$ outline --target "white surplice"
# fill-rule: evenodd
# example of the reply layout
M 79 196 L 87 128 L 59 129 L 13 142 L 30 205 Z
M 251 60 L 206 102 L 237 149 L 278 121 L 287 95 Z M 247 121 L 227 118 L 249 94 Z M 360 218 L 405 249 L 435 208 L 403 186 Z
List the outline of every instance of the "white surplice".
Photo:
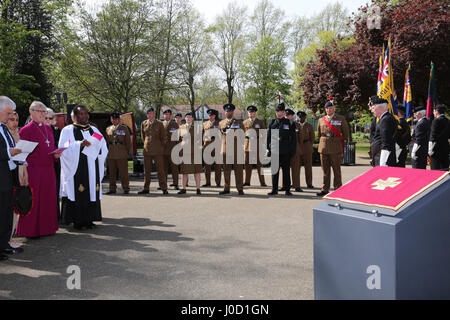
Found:
M 60 160 L 61 164 L 61 172 L 60 197 L 66 197 L 71 201 L 75 201 L 75 195 L 74 176 L 77 170 L 79 161 L 80 151 L 82 141 L 76 141 L 74 135 L 74 125 L 67 125 L 61 132 L 58 148 L 67 147 L 67 149 L 62 152 Z M 95 158 L 87 157 L 89 176 L 89 182 L 90 198 L 91 202 L 96 202 L 96 173 Z M 102 199 L 102 186 L 101 182 L 104 175 L 104 166 L 108 151 L 107 145 L 104 138 L 101 141 L 101 154 L 98 155 L 99 173 L 99 183 L 100 187 L 98 200 Z M 81 131 L 85 140 L 91 136 L 89 130 Z M 102 135 L 98 129 L 91 125 L 93 132 Z

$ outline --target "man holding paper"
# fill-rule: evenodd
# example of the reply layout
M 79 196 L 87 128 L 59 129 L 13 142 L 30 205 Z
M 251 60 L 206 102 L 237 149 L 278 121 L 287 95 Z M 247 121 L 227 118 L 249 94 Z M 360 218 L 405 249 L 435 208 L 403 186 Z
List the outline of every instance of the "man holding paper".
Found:
M 75 123 L 64 128 L 61 133 L 59 144 L 59 148 L 68 148 L 62 152 L 61 161 L 61 187 L 60 194 L 62 198 L 62 219 L 67 224 L 74 223 L 74 228 L 79 230 L 83 228 L 90 228 L 95 227 L 94 221 L 102 221 L 100 201 L 102 197 L 102 188 L 101 183 L 104 173 L 104 165 L 108 152 L 107 146 L 104 138 L 98 129 L 89 125 L 89 116 L 87 108 L 81 105 L 77 105 L 74 109 Z
M 34 101 L 30 106 L 29 110 L 32 121 L 22 128 L 19 132 L 21 140 L 18 144 L 25 142 L 32 146 L 29 150 L 36 144 L 35 148 L 30 153 L 26 159 L 27 163 L 28 179 L 29 185 L 33 193 L 33 206 L 31 212 L 26 216 L 20 218 L 16 232 L 19 237 L 37 238 L 41 236 L 51 235 L 55 234 L 58 229 L 58 221 L 56 195 L 56 180 L 54 168 L 54 163 L 60 156 L 60 154 L 52 153 L 55 149 L 52 130 L 49 126 L 44 123 L 47 110 L 46 106 L 42 102 Z

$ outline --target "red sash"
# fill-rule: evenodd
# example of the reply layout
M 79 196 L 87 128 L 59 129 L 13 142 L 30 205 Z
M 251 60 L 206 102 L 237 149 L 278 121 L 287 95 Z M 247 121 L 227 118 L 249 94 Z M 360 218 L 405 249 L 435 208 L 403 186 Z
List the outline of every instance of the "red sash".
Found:
M 325 115 L 322 119 L 329 129 L 340 139 L 341 139 L 342 145 L 342 150 L 344 154 L 344 143 L 345 143 L 343 138 L 339 131 L 332 125 L 331 124 L 331 123 L 326 120 L 326 116 Z

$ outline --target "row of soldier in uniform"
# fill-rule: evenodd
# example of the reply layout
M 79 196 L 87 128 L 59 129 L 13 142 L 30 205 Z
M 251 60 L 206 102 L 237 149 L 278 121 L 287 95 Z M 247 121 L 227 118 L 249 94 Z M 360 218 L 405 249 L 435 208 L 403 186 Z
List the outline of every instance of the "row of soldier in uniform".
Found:
M 272 130 L 278 129 L 279 155 L 279 166 L 283 171 L 283 187 L 278 189 L 279 169 L 272 173 L 272 190 L 268 195 L 274 195 L 283 190 L 288 195 L 292 195 L 291 188 L 298 192 L 302 192 L 300 185 L 300 175 L 301 165 L 305 167 L 306 188 L 314 188 L 312 184 L 312 159 L 315 134 L 313 126 L 306 121 L 306 114 L 302 110 L 297 113 L 298 121 L 294 121 L 295 112 L 285 107 L 284 102 L 276 106 L 276 118 L 271 120 L 266 128 L 265 122 L 257 117 L 257 109 L 254 105 L 247 107 L 249 118 L 243 121 L 234 117 L 235 106 L 231 104 L 224 105 L 225 119 L 219 120 L 217 111 L 212 109 L 208 110 L 209 119 L 203 123 L 203 133 L 216 129 L 224 136 L 231 130 L 241 129 L 246 132 L 251 129 L 256 130 L 256 137 L 259 137 L 259 130 L 267 128 L 267 155 L 271 157 L 271 136 Z M 190 112 L 185 115 L 186 124 L 181 124 L 182 114 L 176 114 L 173 120 L 171 110 L 164 111 L 164 121 L 157 120 L 154 107 L 146 109 L 148 119 L 142 122 L 140 130 L 144 147 L 143 152 L 145 173 L 144 188 L 137 194 L 149 194 L 152 164 L 156 167 L 159 184 L 159 188 L 164 194 L 168 193 L 167 179 L 170 165 L 173 181 L 172 186 L 181 194 L 185 194 L 189 174 L 194 175 L 198 195 L 200 192 L 200 174 L 204 171 L 206 182 L 202 187 L 211 187 L 212 165 L 204 164 L 194 164 L 193 153 L 191 164 L 181 163 L 181 171 L 171 158 L 172 150 L 180 141 L 172 141 L 171 135 L 178 130 L 191 133 L 190 142 L 194 143 L 194 134 L 193 117 Z M 325 107 L 327 115 L 319 120 L 318 133 L 320 138 L 319 149 L 324 176 L 322 190 L 317 195 L 323 195 L 329 193 L 332 167 L 334 172 L 334 187 L 338 189 L 342 184 L 340 167 L 342 159 L 344 142 L 349 138 L 348 126 L 344 117 L 336 114 L 333 103 L 327 103 Z M 128 167 L 129 133 L 126 126 L 120 124 L 120 114 L 111 114 L 113 125 L 107 128 L 106 140 L 109 148 L 108 159 L 110 178 L 109 195 L 117 192 L 116 180 L 117 170 L 120 174 L 123 189 L 125 194 L 129 193 Z M 223 165 L 214 164 L 216 186 L 221 187 L 222 168 L 225 182 L 223 191 L 219 194 L 230 194 L 231 173 L 234 167 L 236 186 L 239 194 L 244 195 L 244 186 L 250 186 L 253 165 L 250 159 L 249 140 L 245 140 L 244 147 L 245 163 L 243 164 L 237 160 L 237 143 L 235 143 L 234 161 L 226 161 L 226 138 L 222 140 Z M 260 156 L 256 163 L 260 185 L 266 187 Z M 203 149 L 215 140 L 204 134 Z M 179 186 L 179 173 L 183 175 L 182 186 Z
M 419 106 L 414 109 L 414 114 L 415 122 L 411 129 L 405 117 L 405 110 L 402 106 L 398 108 L 398 122 L 393 115 L 388 112 L 388 102 L 376 96 L 370 97 L 369 106 L 372 112 L 375 116 L 371 124 L 370 135 L 371 148 L 370 155 L 374 166 L 380 165 L 400 167 L 405 167 L 407 158 L 409 151 L 411 158 L 412 168 L 419 169 L 426 169 L 428 156 L 430 159 L 430 166 L 432 170 L 449 170 L 449 157 L 450 121 L 445 115 L 446 109 L 446 105 L 437 105 L 433 108 L 434 120 L 431 120 L 426 117 L 426 108 Z

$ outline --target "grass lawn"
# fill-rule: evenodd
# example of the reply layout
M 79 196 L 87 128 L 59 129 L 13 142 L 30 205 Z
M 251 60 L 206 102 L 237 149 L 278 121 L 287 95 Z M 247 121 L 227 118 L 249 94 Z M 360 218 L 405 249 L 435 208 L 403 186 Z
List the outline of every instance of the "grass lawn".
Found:
M 358 142 L 356 144 L 356 153 L 358 154 L 362 154 L 367 155 L 370 149 L 370 143 Z

